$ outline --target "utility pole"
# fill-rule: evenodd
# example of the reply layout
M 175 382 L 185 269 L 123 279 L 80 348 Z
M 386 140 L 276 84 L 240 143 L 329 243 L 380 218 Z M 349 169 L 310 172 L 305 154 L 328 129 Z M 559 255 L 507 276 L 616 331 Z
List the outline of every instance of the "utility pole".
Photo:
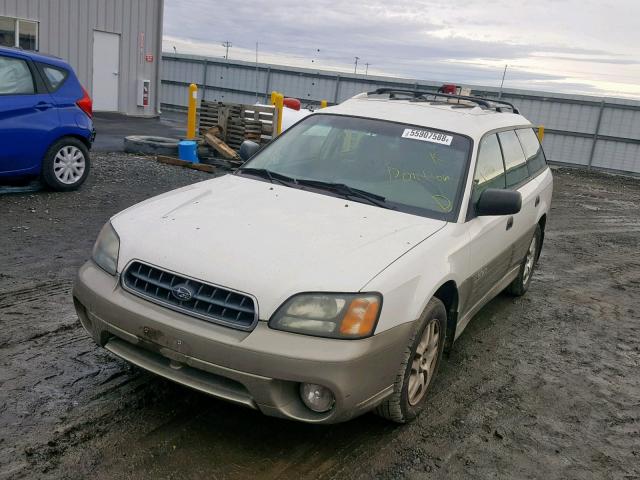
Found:
M 498 99 L 501 99 L 502 95 L 502 91 L 506 74 L 508 66 L 509 65 L 505 65 L 505 67 L 503 73 L 502 79 L 498 96 Z
M 222 46 L 226 48 L 224 59 L 228 59 L 228 52 L 230 47 L 232 47 L 232 43 L 230 41 L 226 41 L 222 43 Z
M 260 43 L 256 42 L 256 46 L 255 75 L 256 73 L 255 82 L 255 89 L 256 87 L 255 95 L 255 99 L 256 105 L 258 102 L 258 88 L 259 78 L 258 57 L 258 52 L 259 44 Z
M 368 63 L 365 63 L 365 76 L 369 75 L 368 74 L 368 67 L 372 64 Z
M 354 74 L 357 74 L 357 70 L 358 62 L 360 58 L 361 57 L 355 56 L 355 61 Z

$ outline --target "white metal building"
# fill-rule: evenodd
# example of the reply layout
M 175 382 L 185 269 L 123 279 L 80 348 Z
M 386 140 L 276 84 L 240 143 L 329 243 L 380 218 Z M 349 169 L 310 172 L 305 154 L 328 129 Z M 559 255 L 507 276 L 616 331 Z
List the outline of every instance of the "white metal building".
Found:
M 93 98 L 95 111 L 108 111 L 145 116 L 157 115 L 159 111 L 160 68 L 162 41 L 163 0 L 0 0 L 0 45 L 11 46 L 34 50 L 63 58 L 71 64 L 83 85 Z

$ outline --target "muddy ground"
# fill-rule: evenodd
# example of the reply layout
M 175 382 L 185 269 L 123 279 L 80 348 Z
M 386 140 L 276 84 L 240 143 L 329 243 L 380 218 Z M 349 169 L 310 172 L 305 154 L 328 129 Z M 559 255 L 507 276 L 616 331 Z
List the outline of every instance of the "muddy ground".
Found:
M 542 259 L 528 295 L 517 300 L 501 294 L 476 317 L 445 361 L 429 398 L 429 409 L 412 425 L 395 427 L 370 414 L 345 424 L 327 427 L 306 425 L 265 417 L 254 411 L 221 402 L 133 368 L 95 346 L 78 324 L 69 295 L 74 272 L 89 255 L 95 236 L 109 216 L 138 201 L 182 185 L 209 178 L 207 174 L 159 164 L 143 158 L 99 154 L 90 180 L 79 192 L 63 194 L 43 192 L 0 196 L 0 478 L 225 478 L 299 479 L 304 478 L 541 478 L 640 479 L 640 180 L 563 170 L 556 171 L 556 191 Z

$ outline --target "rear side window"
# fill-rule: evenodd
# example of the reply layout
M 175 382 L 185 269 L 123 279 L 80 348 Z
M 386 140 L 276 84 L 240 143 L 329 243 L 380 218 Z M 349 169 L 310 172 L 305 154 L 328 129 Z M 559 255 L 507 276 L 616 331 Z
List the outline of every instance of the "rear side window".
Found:
M 506 180 L 507 188 L 515 186 L 528 178 L 528 171 L 524 152 L 516 135 L 515 131 L 498 132 L 498 136 L 502 149 L 506 171 Z
M 546 167 L 546 161 L 544 154 L 537 136 L 532 129 L 528 128 L 529 129 L 520 129 L 515 131 L 519 139 L 525 154 L 529 175 L 532 176 Z
M 57 91 L 66 79 L 68 75 L 68 71 L 62 68 L 57 67 L 40 63 L 38 65 L 44 75 L 45 81 L 51 92 Z
M 0 95 L 10 95 L 33 94 L 35 90 L 33 78 L 30 70 L 26 61 L 24 60 L 10 57 L 0 56 Z
M 475 204 L 479 198 L 481 193 L 488 188 L 496 188 L 505 189 L 505 172 L 501 150 L 496 134 L 492 134 L 483 138 L 480 143 L 474 178 L 474 183 L 472 197 L 472 202 Z

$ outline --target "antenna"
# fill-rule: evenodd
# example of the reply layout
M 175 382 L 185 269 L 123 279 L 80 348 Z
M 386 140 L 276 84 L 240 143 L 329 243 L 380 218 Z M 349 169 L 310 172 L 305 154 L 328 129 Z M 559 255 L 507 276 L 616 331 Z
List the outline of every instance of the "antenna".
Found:
M 224 59 L 228 59 L 228 52 L 230 47 L 232 47 L 232 43 L 230 41 L 226 41 L 222 43 L 222 46 L 226 48 Z
M 505 65 L 505 67 L 503 73 L 502 79 L 498 96 L 498 99 L 501 99 L 502 95 L 502 91 L 506 74 L 508 66 L 509 65 Z

